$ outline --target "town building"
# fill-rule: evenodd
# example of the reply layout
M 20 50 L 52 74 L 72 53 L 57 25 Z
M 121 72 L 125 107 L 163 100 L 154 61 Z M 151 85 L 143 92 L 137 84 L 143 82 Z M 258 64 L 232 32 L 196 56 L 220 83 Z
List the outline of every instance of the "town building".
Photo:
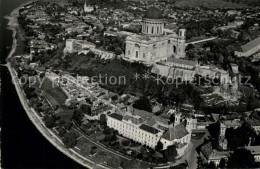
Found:
M 75 52 L 80 53 L 84 53 L 84 51 L 87 51 L 95 49 L 95 44 L 82 40 L 71 39 L 67 39 L 66 41 L 66 45 L 64 51 L 64 52 L 73 53 Z
M 225 136 L 226 130 L 228 128 L 233 128 L 235 129 L 241 126 L 242 125 L 239 119 L 234 119 L 236 120 L 226 120 L 221 122 L 220 125 L 220 136 Z
M 254 157 L 256 162 L 260 162 L 260 146 L 245 146 L 247 147 L 243 147 L 248 150 L 249 150 Z
M 164 31 L 165 20 L 164 19 L 161 11 L 157 8 L 151 6 L 146 12 L 142 20 L 142 35 L 137 35 L 127 36 L 126 41 L 125 58 L 132 61 L 139 61 L 144 62 L 150 64 L 154 63 L 158 61 L 167 59 L 169 57 L 181 58 L 185 56 L 185 29 L 180 29 L 178 34 L 174 33 L 172 34 L 166 35 Z
M 87 5 L 86 1 L 85 0 L 84 8 L 84 12 L 89 13 L 94 11 L 94 7 L 90 5 Z
M 258 119 L 252 118 L 248 118 L 246 121 L 247 125 L 248 123 L 258 134 L 260 131 L 260 120 Z
M 201 147 L 200 156 L 202 157 L 203 163 L 210 164 L 208 163 L 213 162 L 217 167 L 219 164 L 221 159 L 227 160 L 230 155 L 231 152 L 229 151 L 218 151 L 212 148 L 212 146 L 211 142 L 210 142 L 206 144 Z
M 167 149 L 168 146 L 172 145 L 176 145 L 178 153 L 178 156 L 182 156 L 185 152 L 190 142 L 192 129 L 196 126 L 192 118 L 183 117 L 181 113 L 176 113 L 176 119 L 174 124 L 170 123 L 170 121 L 161 117 L 153 115 L 152 113 L 141 110 L 138 110 L 131 107 L 128 107 L 126 112 L 118 112 L 107 115 L 107 125 L 111 128 L 115 129 L 123 136 L 150 147 L 155 148 L 159 141 L 163 144 L 163 149 Z
M 235 55 L 239 57 L 248 57 L 258 52 L 260 52 L 260 37 L 258 37 L 258 38 L 242 46 L 241 45 L 241 50 L 239 51 L 235 51 Z

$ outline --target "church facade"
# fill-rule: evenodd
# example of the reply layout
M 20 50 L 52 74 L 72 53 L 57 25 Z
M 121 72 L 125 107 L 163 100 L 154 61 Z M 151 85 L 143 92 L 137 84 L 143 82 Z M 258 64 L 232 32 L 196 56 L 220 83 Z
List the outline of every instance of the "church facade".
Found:
M 162 60 L 166 60 L 168 57 L 181 58 L 185 57 L 185 29 L 180 29 L 178 33 L 168 34 L 164 32 L 165 21 L 163 18 L 162 13 L 158 8 L 152 7 L 147 10 L 142 20 L 142 34 L 137 34 L 130 36 L 126 37 L 126 48 L 125 55 L 126 59 L 134 61 L 139 61 L 151 64 Z

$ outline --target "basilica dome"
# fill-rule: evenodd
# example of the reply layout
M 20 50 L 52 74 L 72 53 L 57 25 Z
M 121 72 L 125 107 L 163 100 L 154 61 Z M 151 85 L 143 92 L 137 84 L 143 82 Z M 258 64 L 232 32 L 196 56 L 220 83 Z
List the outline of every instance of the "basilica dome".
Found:
M 162 11 L 159 9 L 155 7 L 150 7 L 146 12 L 144 16 L 144 18 L 151 19 L 163 19 Z

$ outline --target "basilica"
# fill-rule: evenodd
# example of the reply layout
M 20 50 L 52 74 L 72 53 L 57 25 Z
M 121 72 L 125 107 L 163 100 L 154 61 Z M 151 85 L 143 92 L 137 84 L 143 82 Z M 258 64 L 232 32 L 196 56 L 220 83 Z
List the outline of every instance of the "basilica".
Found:
M 126 59 L 133 61 L 139 61 L 150 64 L 167 59 L 168 57 L 181 58 L 185 57 L 185 29 L 180 29 L 178 33 L 166 34 L 164 30 L 165 23 L 166 23 L 163 17 L 162 13 L 159 9 L 155 7 L 150 7 L 146 12 L 142 20 L 142 33 L 129 36 L 126 39 L 126 48 L 125 55 Z

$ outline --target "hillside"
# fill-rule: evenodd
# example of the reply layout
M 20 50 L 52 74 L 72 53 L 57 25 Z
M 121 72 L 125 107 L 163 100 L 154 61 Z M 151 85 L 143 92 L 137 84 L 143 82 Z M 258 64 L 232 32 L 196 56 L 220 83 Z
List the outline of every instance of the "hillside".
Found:
M 175 4 L 178 6 L 196 7 L 200 7 L 217 8 L 244 8 L 248 6 L 244 4 L 234 3 L 230 0 L 175 0 L 176 2 Z

